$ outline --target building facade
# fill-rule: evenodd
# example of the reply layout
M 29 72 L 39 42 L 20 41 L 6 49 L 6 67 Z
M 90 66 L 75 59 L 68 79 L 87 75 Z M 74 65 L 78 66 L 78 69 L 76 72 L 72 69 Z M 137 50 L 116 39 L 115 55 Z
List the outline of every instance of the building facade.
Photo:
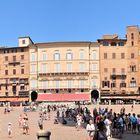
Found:
M 29 43 L 27 42 L 31 39 L 28 37 L 24 37 L 26 38 L 19 38 L 19 47 L 4 47 L 0 48 L 0 101 L 12 101 L 10 102 L 19 101 L 28 101 L 29 99 L 29 46 L 28 48 Z
M 22 101 L 26 101 L 31 100 L 31 96 L 34 96 L 35 91 L 38 95 L 37 101 L 90 101 L 109 100 L 113 102 L 117 100 L 125 100 L 125 102 L 132 100 L 140 100 L 140 32 L 138 26 L 128 26 L 126 30 L 126 37 L 122 39 L 117 35 L 105 35 L 100 39 L 97 40 L 97 42 L 59 42 L 37 43 L 33 42 L 30 37 L 20 37 L 18 47 L 6 47 L 0 48 L 0 101 L 6 100 L 9 101 L 17 100 Z
M 100 67 L 101 87 L 102 99 L 111 99 L 109 100 L 118 99 L 123 99 L 127 102 L 131 99 L 139 99 L 139 74 L 138 76 L 139 70 L 139 61 L 138 56 L 139 56 L 138 52 L 139 48 L 139 31 L 138 26 L 128 26 L 127 29 L 126 33 L 126 37 L 125 39 L 121 39 L 116 35 L 104 35 L 103 38 L 98 40 L 100 44 Z
M 53 42 L 51 43 L 42 43 L 32 44 L 30 47 L 30 92 L 35 91 L 39 94 L 45 94 L 52 97 L 54 99 L 56 95 L 54 94 L 59 94 L 59 96 L 64 96 L 61 94 L 68 94 L 75 97 L 75 93 L 79 95 L 79 99 L 76 100 L 80 100 L 80 93 L 82 97 L 85 94 L 89 94 L 93 88 L 95 89 L 99 89 L 100 85 L 99 68 L 99 47 L 98 43 L 90 42 Z M 71 97 L 68 98 L 65 100 L 71 100 Z M 90 100 L 90 98 L 87 99 Z

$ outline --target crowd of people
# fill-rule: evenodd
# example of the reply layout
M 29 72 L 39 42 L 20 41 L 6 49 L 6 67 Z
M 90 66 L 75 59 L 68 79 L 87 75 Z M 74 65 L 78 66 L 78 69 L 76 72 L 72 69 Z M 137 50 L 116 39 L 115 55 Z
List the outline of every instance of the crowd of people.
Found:
M 92 140 L 94 136 L 95 138 L 99 140 L 106 140 L 110 138 L 111 137 L 117 137 L 122 138 L 123 133 L 126 132 L 132 132 L 132 134 L 140 134 L 140 116 L 138 113 L 137 117 L 135 113 L 125 113 L 125 107 L 121 108 L 120 113 L 115 113 L 111 108 L 110 110 L 107 108 L 99 108 L 98 111 L 95 107 L 93 110 L 93 112 L 91 111 L 86 107 L 81 107 L 73 108 L 73 109 L 66 106 L 61 106 L 57 108 L 57 117 L 59 121 L 61 119 L 63 124 L 65 124 L 70 120 L 75 122 L 76 127 L 78 131 L 84 127 L 85 125 L 86 127 L 87 134 L 88 136 L 88 140 Z
M 138 114 L 133 113 L 132 109 L 131 109 L 130 113 L 126 113 L 124 107 L 121 108 L 119 113 L 115 113 L 112 109 L 104 108 L 95 108 L 92 110 L 90 109 L 86 106 L 79 106 L 71 107 L 68 105 L 47 105 L 41 104 L 43 105 L 37 106 L 35 107 L 38 108 L 39 114 L 37 124 L 38 122 L 38 127 L 40 130 L 44 129 L 43 125 L 44 125 L 45 120 L 51 120 L 49 119 L 53 117 L 54 120 L 54 124 L 62 123 L 64 125 L 68 125 L 73 123 L 78 132 L 79 131 L 83 129 L 87 132 L 87 140 L 106 140 L 112 137 L 117 137 L 122 138 L 124 132 L 128 132 L 134 134 L 140 134 L 140 115 Z M 21 128 L 22 130 L 22 134 L 28 135 L 30 130 L 29 128 L 28 117 L 28 113 L 24 112 L 24 113 L 19 115 L 18 124 L 20 129 Z M 12 124 L 10 121 L 8 124 L 8 134 L 10 138 L 12 131 Z M 4 113 L 9 111 L 6 110 L 8 109 L 4 109 Z M 52 116 L 52 114 L 56 115 Z

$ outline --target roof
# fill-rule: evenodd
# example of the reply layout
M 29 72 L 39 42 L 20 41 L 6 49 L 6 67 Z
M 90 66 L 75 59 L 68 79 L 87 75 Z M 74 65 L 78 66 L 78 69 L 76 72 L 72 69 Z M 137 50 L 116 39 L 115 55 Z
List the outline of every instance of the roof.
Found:
M 0 49 L 17 49 L 28 48 L 28 46 L 21 47 L 17 46 L 19 47 L 11 47 L 5 46 L 3 47 L 4 46 L 0 47 Z
M 89 99 L 89 94 L 85 93 L 74 94 L 68 93 L 70 94 L 39 94 L 37 100 L 38 101 L 89 101 L 90 97 Z
M 97 40 L 98 42 L 103 41 L 127 41 L 127 39 L 99 39 Z

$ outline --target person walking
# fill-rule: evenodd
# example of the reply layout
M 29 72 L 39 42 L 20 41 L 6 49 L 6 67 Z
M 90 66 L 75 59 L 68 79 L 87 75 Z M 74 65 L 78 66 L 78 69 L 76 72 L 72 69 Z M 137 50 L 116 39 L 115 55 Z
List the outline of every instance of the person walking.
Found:
M 108 116 L 107 118 L 105 115 L 104 125 L 105 123 L 106 129 L 106 134 L 107 138 L 110 138 L 111 136 L 111 122 Z
M 135 113 L 133 113 L 133 115 L 131 119 L 132 125 L 132 134 L 136 134 L 136 131 L 137 119 L 135 115 Z
M 10 121 L 8 124 L 8 136 L 10 139 L 12 132 L 12 123 Z
M 41 115 L 38 120 L 38 125 L 40 130 L 43 130 L 43 119 Z
M 93 138 L 95 134 L 95 127 L 93 123 L 93 120 L 89 120 L 89 125 L 88 123 L 86 127 L 87 135 L 87 140 L 93 140 Z

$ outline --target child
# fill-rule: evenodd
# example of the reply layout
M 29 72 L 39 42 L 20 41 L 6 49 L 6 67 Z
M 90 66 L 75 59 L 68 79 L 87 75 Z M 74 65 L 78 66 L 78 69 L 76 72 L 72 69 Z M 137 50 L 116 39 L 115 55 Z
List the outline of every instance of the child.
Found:
M 9 122 L 8 125 L 8 137 L 11 137 L 12 131 L 12 123 Z

